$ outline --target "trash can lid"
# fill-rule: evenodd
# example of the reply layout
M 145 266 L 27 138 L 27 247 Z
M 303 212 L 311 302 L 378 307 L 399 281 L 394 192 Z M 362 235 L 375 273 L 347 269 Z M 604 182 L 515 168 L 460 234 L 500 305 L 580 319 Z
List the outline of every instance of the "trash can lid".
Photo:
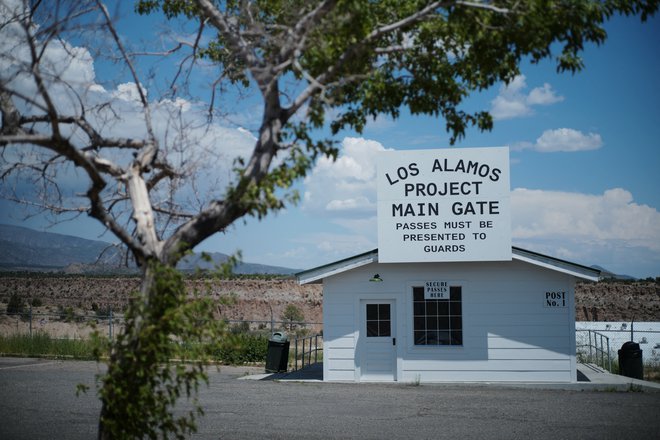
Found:
M 285 342 L 289 339 L 288 338 L 285 332 L 274 332 L 272 335 L 270 340 L 274 342 Z
M 636 351 L 640 350 L 640 345 L 637 343 L 633 341 L 627 341 L 622 345 L 621 350 L 622 351 Z

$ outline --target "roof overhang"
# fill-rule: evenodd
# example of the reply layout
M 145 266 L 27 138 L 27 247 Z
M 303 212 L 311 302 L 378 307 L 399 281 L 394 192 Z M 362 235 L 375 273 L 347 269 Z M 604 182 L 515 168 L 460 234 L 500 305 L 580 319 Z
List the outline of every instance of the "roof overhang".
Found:
M 582 279 L 592 281 L 598 281 L 600 277 L 600 271 L 596 269 L 519 248 L 512 246 L 512 259 L 521 261 L 547 269 L 556 271 Z M 371 263 L 378 262 L 378 248 L 368 252 L 297 273 L 296 276 L 300 284 L 320 283 L 324 278 L 339 274 Z
M 600 270 L 559 259 L 520 248 L 512 247 L 512 258 L 521 261 L 552 270 L 564 273 L 582 279 L 597 282 L 600 278 Z
M 354 269 L 378 261 L 378 250 L 376 249 L 371 251 L 321 266 L 304 271 L 295 274 L 300 284 L 320 283 L 324 278 Z

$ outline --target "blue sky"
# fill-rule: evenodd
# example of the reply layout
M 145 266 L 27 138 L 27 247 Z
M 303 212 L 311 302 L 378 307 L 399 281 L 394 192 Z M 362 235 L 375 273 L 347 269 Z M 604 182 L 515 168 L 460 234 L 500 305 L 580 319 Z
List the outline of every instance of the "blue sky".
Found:
M 576 74 L 558 74 L 552 62 L 523 66 L 522 75 L 506 88 L 500 85 L 471 97 L 465 104 L 466 110 L 491 109 L 496 119 L 493 131 L 482 133 L 472 129 L 455 147 L 511 146 L 512 234 L 513 245 L 587 265 L 600 265 L 614 272 L 640 277 L 660 276 L 660 88 L 657 81 L 660 76 L 660 19 L 656 18 L 640 26 L 639 19 L 615 17 L 607 26 L 609 37 L 602 47 L 588 46 L 584 54 L 585 70 Z M 378 247 L 376 229 L 375 155 L 384 149 L 425 149 L 450 147 L 443 120 L 404 114 L 396 121 L 380 118 L 368 124 L 363 133 L 342 132 L 335 138 L 343 147 L 337 162 L 321 160 L 307 178 L 295 185 L 303 197 L 299 204 L 261 220 L 240 221 L 226 234 L 216 234 L 197 249 L 230 253 L 241 250 L 245 261 L 306 269 Z M 50 231 L 112 241 L 92 219 L 83 218 L 49 227 Z M 20 210 L 3 202 L 0 222 L 44 229 L 45 221 L 39 217 L 23 220 Z M 251 128 L 249 102 L 235 109 L 234 121 L 244 121 L 245 128 Z M 241 143 L 245 132 L 234 126 L 218 127 Z M 111 74 L 108 65 L 94 64 L 98 79 Z M 125 25 L 138 38 L 146 26 L 134 26 L 128 20 Z M 198 92 L 203 98 L 204 89 L 200 81 Z

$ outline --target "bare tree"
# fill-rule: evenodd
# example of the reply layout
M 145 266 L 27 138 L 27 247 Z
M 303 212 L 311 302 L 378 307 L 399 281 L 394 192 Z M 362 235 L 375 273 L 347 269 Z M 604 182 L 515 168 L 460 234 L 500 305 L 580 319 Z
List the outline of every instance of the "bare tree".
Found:
M 138 379 L 136 363 L 150 364 L 152 376 L 162 358 L 155 355 L 164 345 L 146 343 L 145 333 L 176 333 L 182 329 L 163 325 L 169 312 L 185 302 L 179 287 L 159 284 L 184 254 L 212 235 L 223 231 L 243 216 L 261 217 L 297 199 L 289 189 L 295 180 L 305 175 L 319 155 L 336 156 L 333 140 L 320 138 L 315 130 L 328 126 L 333 134 L 346 127 L 360 131 L 368 119 L 384 112 L 395 118 L 404 105 L 413 113 L 441 116 L 454 142 L 471 124 L 485 131 L 493 125 L 488 112 L 467 113 L 459 107 L 466 95 L 500 81 L 509 82 L 518 74 L 521 59 L 555 58 L 559 70 L 577 71 L 583 67 L 579 54 L 587 42 L 603 43 L 606 36 L 601 24 L 614 13 L 639 14 L 643 19 L 657 10 L 658 1 L 575 1 L 463 0 L 392 2 L 352 0 L 273 0 L 269 1 L 143 0 L 135 2 L 139 14 L 164 14 L 170 30 L 181 24 L 183 31 L 140 43 L 121 36 L 116 14 L 100 0 L 42 1 L 0 0 L 0 133 L 2 196 L 38 211 L 45 211 L 67 218 L 84 214 L 95 218 L 120 240 L 142 271 L 142 284 L 126 334 L 113 346 L 108 377 L 104 381 L 100 436 L 151 435 L 158 429 L 180 434 L 194 428 L 194 424 L 148 422 L 147 410 L 118 408 L 130 405 L 134 395 L 122 394 L 127 386 L 144 387 L 144 398 L 168 381 L 182 386 L 168 375 Z M 231 116 L 226 106 L 245 97 L 259 106 L 258 114 L 246 123 L 254 134 L 237 141 L 217 126 L 218 118 Z M 97 79 L 92 61 L 103 61 L 103 72 L 114 71 L 122 83 L 110 84 L 107 73 Z M 146 421 L 143 425 L 127 428 L 119 423 L 126 414 Z M 209 78 L 201 102 L 195 78 Z M 208 124 L 198 124 L 200 112 L 206 116 Z M 215 169 L 222 165 L 227 171 L 220 177 Z M 168 397 L 172 406 L 178 391 Z M 163 96 L 149 97 L 157 89 Z

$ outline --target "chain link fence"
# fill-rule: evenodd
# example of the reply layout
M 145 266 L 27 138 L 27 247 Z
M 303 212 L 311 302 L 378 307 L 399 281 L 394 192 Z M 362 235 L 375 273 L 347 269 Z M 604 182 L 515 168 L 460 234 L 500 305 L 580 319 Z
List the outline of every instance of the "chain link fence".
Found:
M 578 361 L 595 364 L 613 373 L 618 373 L 618 351 L 626 341 L 631 341 L 638 343 L 642 353 L 642 361 L 644 365 L 645 375 L 650 375 L 655 381 L 655 376 L 660 376 L 660 322 L 617 322 L 576 322 L 576 344 Z
M 124 322 L 124 313 L 116 313 L 111 309 L 99 310 L 92 314 L 76 312 L 73 308 L 61 308 L 54 312 L 34 311 L 30 308 L 22 312 L 14 313 L 0 312 L 0 335 L 6 336 L 15 334 L 32 335 L 38 332 L 46 334 L 55 339 L 88 339 L 94 331 L 113 339 L 117 334 L 123 330 Z M 220 317 L 226 323 L 228 331 L 235 333 L 257 333 L 268 336 L 276 331 L 283 331 L 288 333 L 293 337 L 303 337 L 318 333 L 322 327 L 322 323 L 302 321 L 280 321 L 268 319 L 258 320 L 242 320 L 228 319 Z

